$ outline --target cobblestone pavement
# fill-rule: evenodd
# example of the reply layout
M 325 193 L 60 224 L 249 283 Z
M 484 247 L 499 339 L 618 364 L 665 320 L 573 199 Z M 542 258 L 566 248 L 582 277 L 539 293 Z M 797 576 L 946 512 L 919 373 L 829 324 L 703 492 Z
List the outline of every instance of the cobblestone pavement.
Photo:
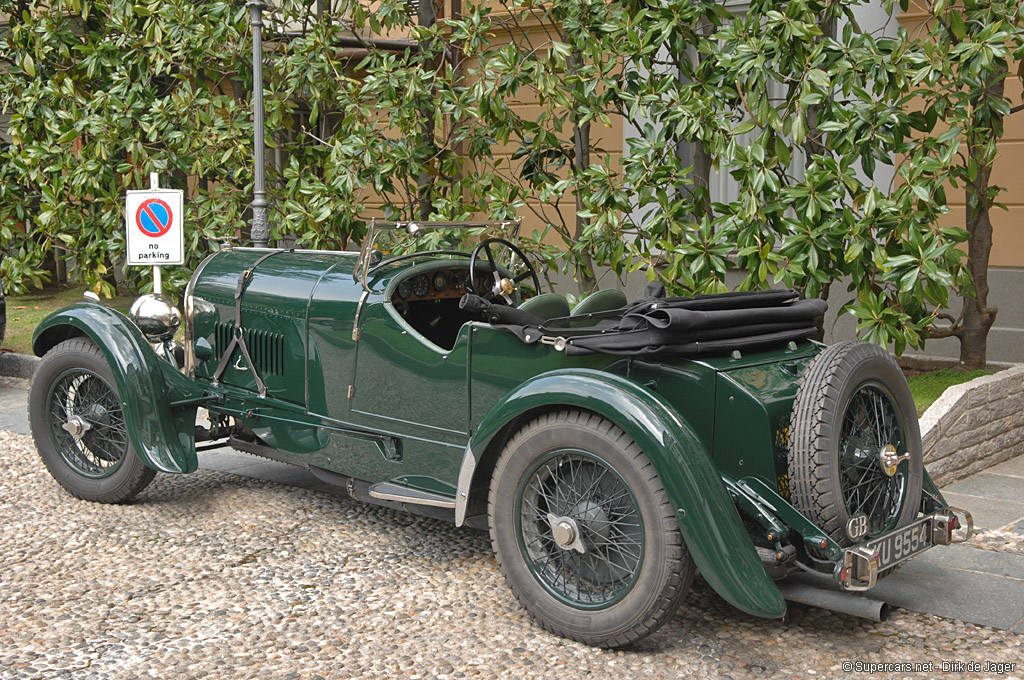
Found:
M 597 650 L 547 634 L 532 623 L 503 582 L 485 534 L 320 493 L 205 469 L 188 476 L 161 475 L 132 505 L 108 506 L 80 501 L 63 492 L 46 473 L 28 437 L 0 431 L 5 470 L 0 485 L 0 678 L 230 678 L 499 678 L 655 678 L 1024 677 L 1024 636 L 897 609 L 887 623 L 878 624 L 795 604 L 784 621 L 760 620 L 738 613 L 699 581 L 678 616 L 654 636 L 626 652 Z M 935 664 L 931 669 L 866 672 L 867 664 Z M 943 662 L 961 664 L 962 673 L 942 673 Z M 844 671 L 844 663 L 860 663 L 863 670 Z M 1000 674 L 994 663 L 1017 664 Z

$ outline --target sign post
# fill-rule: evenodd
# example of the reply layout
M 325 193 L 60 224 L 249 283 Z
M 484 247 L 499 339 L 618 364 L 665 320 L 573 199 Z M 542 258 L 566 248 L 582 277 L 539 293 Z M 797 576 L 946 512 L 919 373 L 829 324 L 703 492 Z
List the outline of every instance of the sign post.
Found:
M 128 191 L 126 202 L 126 227 L 127 265 L 153 266 L 154 292 L 158 294 L 162 293 L 162 279 L 160 266 L 184 264 L 183 194 L 182 190 L 158 189 L 158 173 L 150 173 L 151 188 L 147 190 Z

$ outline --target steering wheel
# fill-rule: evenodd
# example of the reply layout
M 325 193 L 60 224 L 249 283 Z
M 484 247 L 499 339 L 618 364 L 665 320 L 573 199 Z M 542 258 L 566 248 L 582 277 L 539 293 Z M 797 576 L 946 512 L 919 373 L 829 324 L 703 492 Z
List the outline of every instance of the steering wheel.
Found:
M 511 296 L 518 288 L 518 284 L 528 276 L 532 277 L 535 291 L 540 294 L 540 285 L 538 277 L 534 268 L 527 257 L 517 246 L 502 238 L 490 238 L 483 241 L 476 246 L 471 254 L 469 266 L 469 276 L 465 285 L 466 290 L 470 293 L 478 295 L 490 301 L 500 297 L 510 306 L 514 304 Z M 526 271 L 511 278 L 503 277 L 500 272 L 491 246 L 496 244 L 504 245 L 526 265 Z M 477 260 L 481 251 L 485 254 L 492 271 L 494 279 L 494 286 L 489 290 L 477 292 L 472 282 Z

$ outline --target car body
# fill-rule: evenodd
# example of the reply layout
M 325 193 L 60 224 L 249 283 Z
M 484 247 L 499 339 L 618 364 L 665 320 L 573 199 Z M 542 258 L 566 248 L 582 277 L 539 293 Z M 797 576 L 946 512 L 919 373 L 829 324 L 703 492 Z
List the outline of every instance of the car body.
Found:
M 921 466 L 920 438 L 905 382 L 888 355 L 866 342 L 826 347 L 801 337 L 702 349 L 700 335 L 680 353 L 574 349 L 576 340 L 617 338 L 626 317 L 622 293 L 598 294 L 571 313 L 563 297 L 541 295 L 523 302 L 512 268 L 478 247 L 472 255 L 447 250 L 379 259 L 372 229 L 361 253 L 229 248 L 208 257 L 194 273 L 184 296 L 184 343 L 172 341 L 176 310 L 152 295 L 139 301 L 131 319 L 98 304 L 80 303 L 49 316 L 36 331 L 33 351 L 44 358 L 29 396 L 33 433 L 49 470 L 73 495 L 116 503 L 136 494 L 156 472 L 187 473 L 197 470 L 197 439 L 300 465 L 354 497 L 490 530 L 499 561 L 515 593 L 543 626 L 560 634 L 604 647 L 630 644 L 667 621 L 683 598 L 696 570 L 729 603 L 756 617 L 782 617 L 787 607 L 776 581 L 799 569 L 817 571 L 849 590 L 867 589 L 885 572 L 932 545 L 962 539 L 970 514 L 950 508 Z M 632 309 L 657 308 L 672 300 L 652 297 Z M 417 231 L 425 225 L 394 223 L 375 228 Z M 208 425 L 195 427 L 199 408 L 210 413 Z M 523 314 L 549 305 L 543 316 Z

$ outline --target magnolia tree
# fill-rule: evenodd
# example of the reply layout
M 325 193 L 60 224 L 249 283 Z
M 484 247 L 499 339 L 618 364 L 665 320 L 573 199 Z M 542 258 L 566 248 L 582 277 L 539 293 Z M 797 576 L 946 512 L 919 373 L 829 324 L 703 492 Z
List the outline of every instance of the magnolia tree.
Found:
M 125 190 L 149 187 L 149 172 L 160 172 L 162 186 L 187 188 L 188 178 L 199 188 L 190 195 L 186 249 L 195 264 L 210 240 L 234 233 L 248 201 L 244 192 L 252 161 L 246 140 L 252 136 L 247 106 L 231 89 L 245 24 L 245 8 L 230 3 L 175 0 L 145 3 L 68 0 L 44 4 L 0 2 L 0 12 L 10 15 L 8 30 L 0 36 L 0 108 L 9 115 L 10 146 L 0 146 L 0 231 L 4 256 L 4 286 L 15 290 L 25 281 L 40 282 L 44 255 L 59 245 L 77 262 L 77 275 L 102 294 L 114 293 L 115 269 L 123 266 Z M 170 268 L 169 285 L 180 286 L 187 277 L 186 268 Z M 129 285 L 139 285 L 128 271 Z
M 915 136 L 925 122 L 909 110 L 923 53 L 905 39 L 881 39 L 859 30 L 851 10 L 858 3 L 754 2 L 746 14 L 733 16 L 718 3 L 555 2 L 513 6 L 513 19 L 539 12 L 557 30 L 545 51 L 523 39 L 492 60 L 481 78 L 515 94 L 518 87 L 536 90 L 547 115 L 535 123 L 504 114 L 519 137 L 526 169 L 548 171 L 539 181 L 549 193 L 572 192 L 580 204 L 574 232 L 561 231 L 574 250 L 619 271 L 642 270 L 676 293 L 724 291 L 727 270 L 744 272 L 741 288 L 752 289 L 782 282 L 809 296 L 828 297 L 837 278 L 850 281 L 844 306 L 858 316 L 860 332 L 875 342 L 920 346 L 953 285 L 969 282 L 955 245 L 965 237 L 960 230 L 937 230 L 933 224 L 946 205 L 942 189 L 949 163 L 949 140 Z M 595 156 L 586 144 L 586 126 L 606 124 L 616 115 L 637 130 L 622 161 Z M 711 204 L 706 181 L 678 151 L 686 144 L 734 179 L 739 191 L 729 204 Z M 872 179 L 876 167 L 898 159 L 898 182 L 880 185 Z M 555 174 L 562 164 L 571 170 L 564 179 Z
M 572 273 L 582 294 L 594 289 L 597 267 L 644 272 L 676 293 L 723 291 L 728 270 L 743 271 L 743 289 L 783 283 L 808 296 L 835 296 L 835 280 L 851 282 L 841 302 L 858 317 L 861 334 L 876 342 L 919 346 L 946 305 L 949 291 L 969 292 L 971 277 L 956 246 L 968 232 L 934 227 L 946 204 L 942 188 L 957 164 L 958 142 L 978 121 L 951 124 L 955 96 L 941 89 L 963 77 L 928 40 L 880 38 L 859 30 L 852 14 L 856 2 L 756 2 L 738 16 L 712 1 L 508 0 L 509 4 L 462 2 L 456 15 L 438 18 L 440 6 L 424 0 L 415 15 L 399 1 L 315 3 L 284 0 L 267 9 L 266 90 L 272 237 L 315 247 L 345 247 L 362 235 L 367 213 L 403 219 L 524 216 L 519 238 L 550 263 Z M 18 263 L 5 285 L 38 270 L 41 252 L 58 243 L 72 250 L 82 276 L 106 293 L 120 264 L 123 191 L 145 185 L 149 170 L 190 191 L 187 217 L 194 259 L 218 236 L 246 236 L 244 213 L 251 186 L 248 41 L 244 7 L 223 2 L 58 0 L 26 12 L 0 1 L 0 11 L 16 14 L 0 48 L 8 74 L 0 82 L 0 100 L 11 117 L 12 144 L 0 152 L 0 222 L 6 250 Z M 711 170 L 731 176 L 739 190 L 730 203 L 712 203 L 707 184 Z M 632 129 L 624 154 L 610 153 L 597 142 L 605 128 Z M 995 45 L 1007 31 L 975 38 L 972 27 L 961 43 Z M 896 182 L 874 182 L 875 168 L 895 162 Z M 455 237 L 433 234 L 429 246 Z M 910 105 L 928 95 L 926 111 Z

